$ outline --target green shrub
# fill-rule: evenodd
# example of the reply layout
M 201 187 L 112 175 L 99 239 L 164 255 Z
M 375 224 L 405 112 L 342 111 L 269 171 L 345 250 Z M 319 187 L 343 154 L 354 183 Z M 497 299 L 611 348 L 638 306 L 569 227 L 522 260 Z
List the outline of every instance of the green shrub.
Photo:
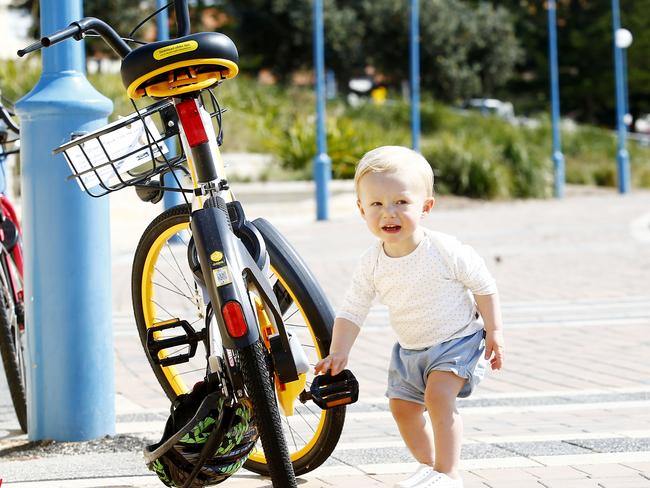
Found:
M 540 126 L 535 129 L 516 127 L 502 120 L 473 113 L 462 113 L 436 102 L 424 93 L 421 105 L 422 139 L 423 153 L 435 169 L 437 190 L 484 198 L 520 198 L 549 196 L 552 190 L 551 125 L 548 117 L 542 117 Z M 225 112 L 224 117 L 224 151 L 268 152 L 273 154 L 281 167 L 294 178 L 311 178 L 313 161 L 316 152 L 315 131 L 315 98 L 312 88 L 262 85 L 250 77 L 240 76 L 214 89 Z M 381 145 L 393 144 L 411 146 L 410 105 L 394 94 L 384 105 L 365 103 L 353 108 L 339 100 L 327 101 L 327 143 L 334 178 L 352 178 L 357 160 L 367 151 Z M 595 127 L 578 126 L 562 132 L 562 148 L 566 161 L 566 180 L 570 183 L 615 186 L 617 181 L 616 157 L 616 136 L 614 131 Z M 32 89 L 40 75 L 40 61 L 37 56 L 26 60 L 0 62 L 0 87 L 5 97 L 16 100 Z M 133 112 L 132 103 L 126 96 L 119 74 L 97 74 L 88 77 L 95 87 L 115 103 L 111 120 Z M 628 147 L 632 168 L 633 186 L 650 188 L 650 148 L 630 141 Z M 152 100 L 141 100 L 138 106 L 149 104 Z
M 634 184 L 638 187 L 643 188 L 650 188 L 650 165 L 646 164 L 635 169 L 634 166 L 632 171 Z
M 550 193 L 552 178 L 550 163 L 544 155 L 540 146 L 532 142 L 538 136 L 536 131 L 515 127 L 502 120 L 471 113 L 454 113 L 450 111 L 441 111 L 442 115 L 441 123 L 445 130 L 425 136 L 426 143 L 423 153 L 430 161 L 438 177 L 439 190 L 482 198 L 529 197 L 544 197 Z
M 0 89 L 4 97 L 11 101 L 16 101 L 32 89 L 40 77 L 41 71 L 40 60 L 38 56 L 34 56 L 26 59 L 0 61 Z
M 403 130 L 396 130 L 387 135 L 384 129 L 377 124 L 373 124 L 343 116 L 330 115 L 327 120 L 327 152 L 332 162 L 332 170 L 334 178 L 352 178 L 356 164 L 365 152 L 380 145 L 389 144 L 405 145 L 408 140 L 408 133 Z M 314 116 L 297 115 L 293 121 L 287 121 L 283 127 L 274 122 L 270 127 L 266 127 L 266 135 L 263 147 L 275 156 L 282 166 L 288 169 L 295 170 L 306 169 L 310 171 L 316 152 L 316 130 Z
M 430 163 L 434 171 L 436 189 L 441 193 L 451 193 L 464 195 L 472 197 L 491 198 L 506 197 L 511 183 L 509 174 L 505 167 L 496 163 L 497 155 L 492 146 L 487 144 L 478 144 L 466 138 L 460 138 L 445 134 L 429 143 L 423 150 L 423 154 Z

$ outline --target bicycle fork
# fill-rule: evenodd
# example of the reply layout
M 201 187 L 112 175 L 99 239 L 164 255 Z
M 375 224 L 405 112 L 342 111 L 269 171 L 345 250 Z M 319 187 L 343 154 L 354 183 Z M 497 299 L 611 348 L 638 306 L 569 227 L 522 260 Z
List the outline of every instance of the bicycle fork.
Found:
M 269 318 L 277 334 L 273 356 L 276 372 L 281 383 L 296 381 L 298 375 L 278 302 L 268 281 L 246 247 L 234 232 L 226 202 L 222 196 L 228 189 L 227 182 L 218 176 L 222 169 L 221 159 L 217 157 L 219 150 L 210 117 L 195 97 L 174 101 L 179 116 L 181 139 L 187 155 L 191 155 L 192 173 L 202 194 L 207 196 L 202 208 L 193 210 L 190 225 L 197 252 L 202 277 L 212 305 L 219 333 L 208 327 L 209 351 L 208 359 L 212 373 L 216 369 L 221 348 L 230 349 L 244 349 L 261 339 L 256 306 L 252 301 L 250 291 L 254 291 L 266 306 Z M 236 221 L 246 223 L 240 205 L 235 207 L 240 213 Z M 256 247 L 265 252 L 263 242 L 258 242 Z M 252 238 L 261 240 L 259 233 L 253 233 Z

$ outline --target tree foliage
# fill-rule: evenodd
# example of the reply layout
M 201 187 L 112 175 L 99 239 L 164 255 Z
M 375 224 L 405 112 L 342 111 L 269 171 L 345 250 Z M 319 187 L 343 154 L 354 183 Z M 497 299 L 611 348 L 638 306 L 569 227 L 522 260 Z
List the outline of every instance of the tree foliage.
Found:
M 420 9 L 421 77 L 424 87 L 431 90 L 437 97 L 450 100 L 476 95 L 491 95 L 510 78 L 520 53 L 514 30 L 513 20 L 505 9 L 484 4 L 472 8 L 462 0 L 422 0 Z M 344 81 L 355 75 L 362 74 L 367 66 L 372 66 L 391 83 L 398 84 L 409 77 L 409 0 L 331 0 L 324 3 L 326 50 L 326 64 Z M 297 69 L 313 66 L 312 2 L 301 0 L 229 0 L 227 9 L 233 16 L 233 34 L 239 42 L 242 52 L 255 55 L 257 67 L 271 69 L 281 77 Z
M 491 96 L 509 80 L 520 54 L 512 20 L 506 9 L 483 3 L 474 6 L 463 0 L 420 0 L 421 79 L 424 88 L 432 92 L 436 98 L 452 101 L 472 96 Z M 329 0 L 324 2 L 326 64 L 344 84 L 351 77 L 363 74 L 370 65 L 387 83 L 397 86 L 409 77 L 409 0 Z M 218 29 L 232 36 L 240 50 L 242 68 L 250 70 L 270 69 L 279 79 L 287 79 L 297 70 L 313 68 L 313 0 L 195 0 L 190 2 L 193 20 L 199 30 L 202 12 L 215 9 L 224 15 Z M 111 24 L 123 35 L 127 35 L 140 19 L 155 9 L 154 0 L 84 0 L 84 15 L 101 18 Z M 29 8 L 35 6 L 35 0 L 14 0 Z M 100 43 L 94 42 L 91 49 L 107 51 Z
M 613 36 L 611 2 L 599 0 L 557 0 L 557 22 L 561 104 L 562 112 L 583 121 L 613 125 L 615 108 L 615 85 L 613 51 Z M 522 106 L 527 105 L 532 109 L 546 109 L 549 96 L 548 35 L 547 11 L 544 3 L 537 0 L 492 0 L 492 3 L 507 7 L 515 19 L 515 32 L 523 47 L 523 56 L 517 68 L 517 73 L 508 87 L 508 92 L 516 97 Z M 633 115 L 650 112 L 650 18 L 647 14 L 650 10 L 650 0 L 621 1 L 621 25 L 632 32 L 634 40 L 627 53 L 628 85 L 630 108 Z M 485 0 L 471 0 L 473 4 L 478 4 Z

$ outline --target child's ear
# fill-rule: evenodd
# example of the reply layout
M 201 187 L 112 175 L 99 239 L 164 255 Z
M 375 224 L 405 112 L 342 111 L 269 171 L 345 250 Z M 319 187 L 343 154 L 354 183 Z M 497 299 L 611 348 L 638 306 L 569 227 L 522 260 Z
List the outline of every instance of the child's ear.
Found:
M 429 197 L 424 201 L 422 213 L 422 217 L 423 217 L 429 214 L 432 209 L 435 205 L 435 198 L 433 197 Z
M 359 210 L 362 217 L 365 218 L 365 213 L 363 208 L 359 199 L 357 199 L 357 206 Z

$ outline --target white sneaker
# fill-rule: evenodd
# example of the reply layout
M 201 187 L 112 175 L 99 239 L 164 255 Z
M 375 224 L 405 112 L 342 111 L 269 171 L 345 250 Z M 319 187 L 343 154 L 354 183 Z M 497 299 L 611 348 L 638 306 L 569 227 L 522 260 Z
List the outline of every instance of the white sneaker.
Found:
M 433 474 L 419 483 L 411 486 L 410 488 L 463 488 L 463 483 L 461 479 L 454 479 L 450 477 L 445 474 L 434 471 L 433 470 Z
M 395 484 L 393 488 L 413 488 L 431 477 L 435 474 L 437 474 L 431 466 L 424 464 L 420 464 L 414 473 L 407 478 Z

